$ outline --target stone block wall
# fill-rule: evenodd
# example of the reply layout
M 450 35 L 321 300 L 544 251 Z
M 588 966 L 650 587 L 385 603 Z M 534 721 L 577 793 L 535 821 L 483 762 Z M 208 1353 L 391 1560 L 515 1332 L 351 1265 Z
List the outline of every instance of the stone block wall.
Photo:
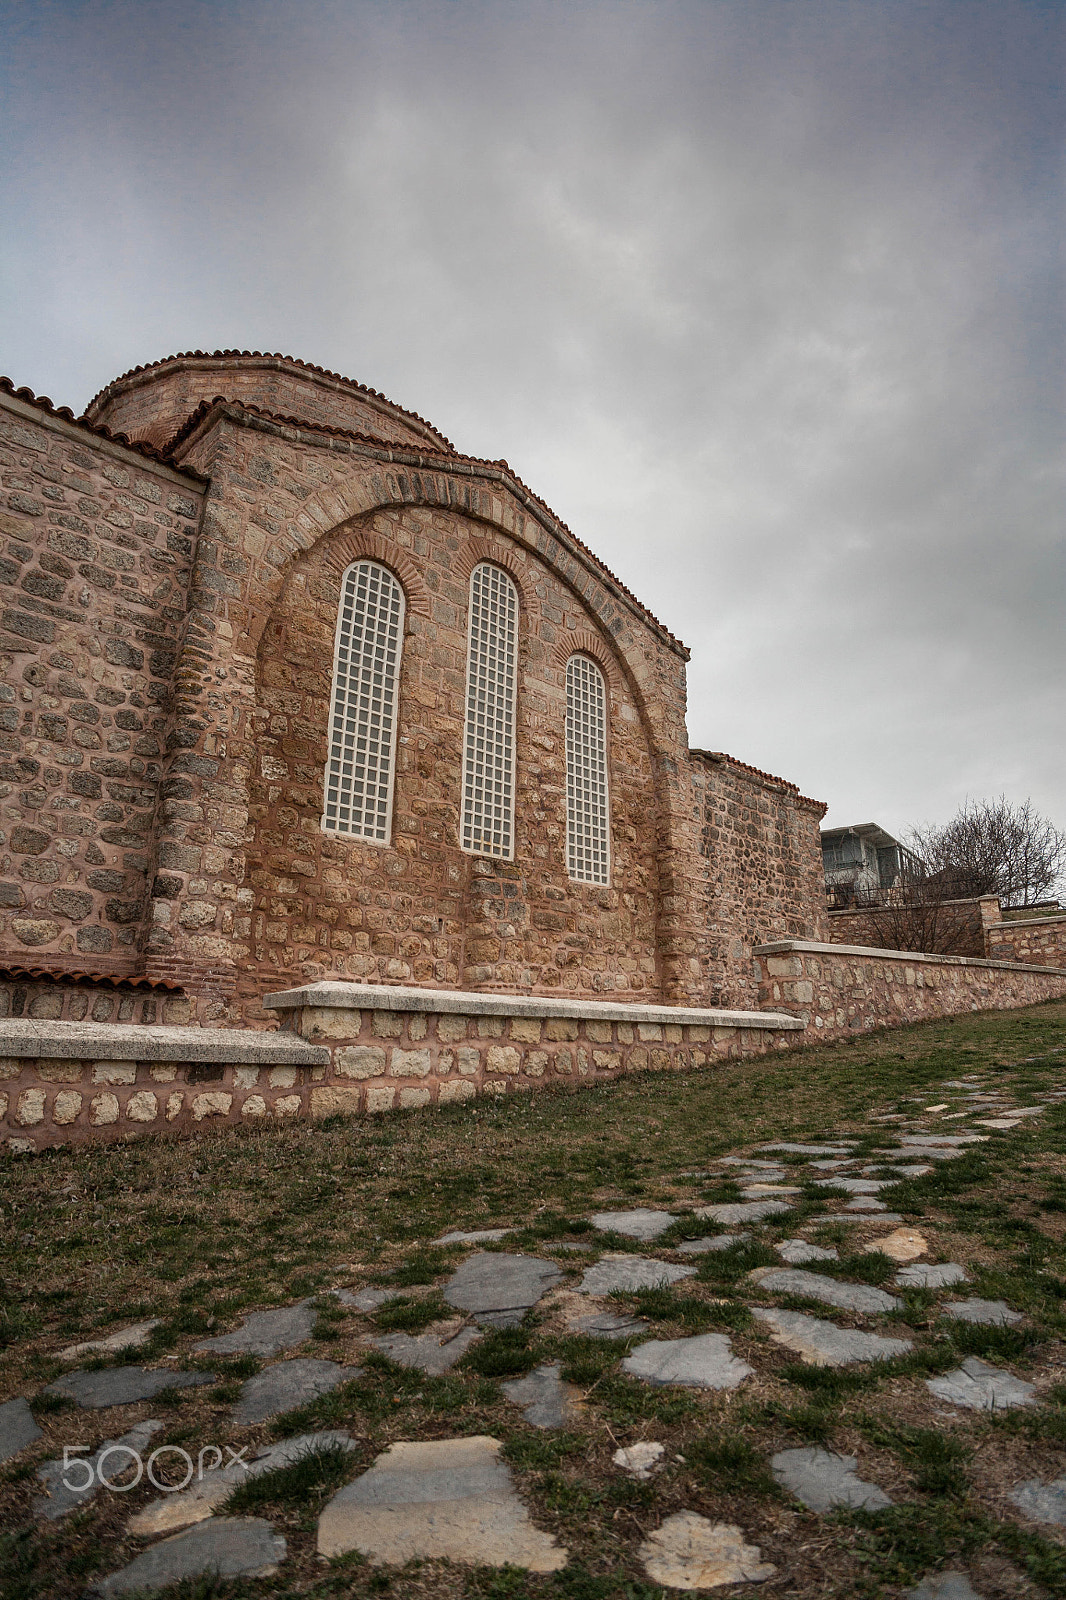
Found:
M 1014 961 L 1039 966 L 1066 968 L 1066 917 L 1045 918 L 1003 921 L 987 929 L 987 953 L 990 958 Z
M 853 1037 L 858 1033 L 972 1011 L 1023 1007 L 1066 996 L 1066 971 L 962 957 L 936 956 L 799 941 L 781 941 L 756 949 L 760 1004 L 786 1012 L 806 1022 L 806 1044 Z
M 356 980 L 654 999 L 659 993 L 657 938 L 658 863 L 652 756 L 632 690 L 599 636 L 594 617 L 542 559 L 502 533 L 489 542 L 477 522 L 446 509 L 426 506 L 380 512 L 317 545 L 297 561 L 260 641 L 253 729 L 258 761 L 251 783 L 247 885 L 255 899 L 252 918 L 240 918 L 244 959 L 291 972 L 344 974 Z M 399 723 L 392 841 L 385 847 L 322 832 L 322 777 L 327 757 L 333 641 L 342 576 L 351 559 L 377 553 L 407 580 L 408 615 L 399 680 Z M 460 842 L 469 572 L 483 556 L 492 556 L 513 575 L 520 597 L 516 707 L 515 860 L 499 861 L 463 853 Z M 566 867 L 565 664 L 580 649 L 599 660 L 609 695 L 611 883 L 603 888 L 572 881 Z
M 926 904 L 870 906 L 855 909 L 827 911 L 825 922 L 826 936 L 830 942 L 847 945 L 920 951 L 927 953 L 961 955 L 982 958 L 993 953 L 987 942 L 987 931 L 1001 921 L 1000 902 L 994 895 Z
M 627 1019 L 616 1014 L 567 1014 L 561 1001 L 550 1015 L 525 1015 L 504 1004 L 489 1011 L 478 995 L 450 995 L 450 1011 L 425 1010 L 426 994 L 408 998 L 397 988 L 395 1009 L 384 1009 L 381 995 L 364 996 L 364 1007 L 316 1004 L 313 985 L 302 1003 L 283 1007 L 287 1027 L 266 1035 L 234 1030 L 92 1027 L 69 1039 L 70 1023 L 29 1031 L 26 1024 L 0 1022 L 0 1141 L 17 1154 L 64 1143 L 134 1138 L 149 1133 L 178 1133 L 303 1116 L 364 1115 L 461 1103 L 481 1095 L 496 1096 L 610 1080 L 626 1073 L 712 1069 L 719 1061 L 786 1048 L 804 1030 L 788 1016 L 724 1012 L 678 1012 L 685 1020 Z
M 0 402 L 0 953 L 9 957 L 62 953 L 104 970 L 136 967 L 162 767 L 165 718 L 185 621 L 189 574 L 204 485 L 201 481 L 83 431 L 59 416 L 3 393 Z
M 196 998 L 165 990 L 104 983 L 66 982 L 45 978 L 19 977 L 0 979 L 0 1022 L 14 1018 L 48 1021 L 182 1025 L 201 1020 L 203 1007 L 198 1006 Z
M 691 751 L 691 789 L 693 813 L 698 829 L 698 879 L 702 902 L 699 960 L 705 979 L 704 1002 L 727 1005 L 756 1005 L 758 985 L 752 961 L 753 946 L 780 937 L 824 937 L 825 893 L 819 826 L 826 805 L 802 796 L 795 785 L 761 772 L 722 753 Z

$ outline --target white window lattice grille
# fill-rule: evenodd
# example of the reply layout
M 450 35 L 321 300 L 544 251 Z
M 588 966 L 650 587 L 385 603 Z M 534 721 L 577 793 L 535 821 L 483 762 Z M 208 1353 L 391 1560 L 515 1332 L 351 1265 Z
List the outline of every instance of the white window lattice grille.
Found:
M 484 563 L 475 568 L 471 579 L 462 819 L 462 848 L 469 852 L 510 859 L 513 852 L 514 791 L 514 716 L 518 599 L 514 584 L 500 568 Z
M 371 561 L 359 561 L 345 570 L 337 623 L 330 725 L 330 746 L 325 777 L 323 829 L 387 845 L 390 838 L 395 758 L 397 689 L 405 607 L 402 588 L 387 569 Z
M 590 659 L 576 655 L 567 662 L 566 677 L 567 706 L 566 717 L 567 835 L 568 874 L 575 881 L 597 884 L 609 883 L 609 820 L 606 733 L 606 696 L 603 675 Z

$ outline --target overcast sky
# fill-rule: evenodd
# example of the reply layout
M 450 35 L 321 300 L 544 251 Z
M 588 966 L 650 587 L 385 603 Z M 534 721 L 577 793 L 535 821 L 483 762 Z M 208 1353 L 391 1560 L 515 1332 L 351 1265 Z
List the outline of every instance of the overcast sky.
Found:
M 222 346 L 284 351 L 355 377 L 432 420 L 463 451 L 509 463 L 689 647 L 689 739 L 784 776 L 830 804 L 829 824 L 945 821 L 968 796 L 1028 797 L 1066 828 L 1066 543 L 1063 532 L 1064 323 L 1061 165 L 1065 6 L 1004 0 L 702 0 L 698 3 L 387 0 L 10 0 L 2 9 L 3 371 L 77 411 L 118 372 L 179 350 Z

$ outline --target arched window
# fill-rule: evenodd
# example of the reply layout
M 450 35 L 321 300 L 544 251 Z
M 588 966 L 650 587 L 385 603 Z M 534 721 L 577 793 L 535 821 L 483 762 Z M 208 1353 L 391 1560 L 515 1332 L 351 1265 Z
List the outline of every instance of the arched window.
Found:
M 326 768 L 323 829 L 381 844 L 390 840 L 395 760 L 397 692 L 405 607 L 403 591 L 392 573 L 374 561 L 360 560 L 348 567 L 343 576 L 336 633 L 330 724 L 330 745 Z
M 514 797 L 514 719 L 518 602 L 516 587 L 501 569 L 484 562 L 475 568 L 471 578 L 462 816 L 462 849 L 473 853 L 511 859 L 513 853 Z
M 609 882 L 609 818 L 606 735 L 607 731 L 605 682 L 599 668 L 586 656 L 573 655 L 566 664 L 567 703 L 565 736 L 567 792 L 567 855 L 569 876 L 576 881 L 604 885 Z

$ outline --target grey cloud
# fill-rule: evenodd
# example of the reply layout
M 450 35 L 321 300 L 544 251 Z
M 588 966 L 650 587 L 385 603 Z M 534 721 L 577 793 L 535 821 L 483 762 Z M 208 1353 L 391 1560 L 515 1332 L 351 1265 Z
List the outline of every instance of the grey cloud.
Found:
M 428 416 L 465 450 L 509 462 L 690 647 L 690 737 L 792 778 L 832 804 L 832 821 L 945 817 L 969 793 L 1027 794 L 1064 824 L 1063 644 L 1061 219 L 1050 204 L 1056 135 L 1056 9 L 1013 1 L 934 7 L 916 3 L 484 4 L 98 3 L 9 11 L 8 116 L 12 150 L 7 271 L 11 376 L 76 405 L 122 368 L 185 347 L 282 348 L 361 378 Z

